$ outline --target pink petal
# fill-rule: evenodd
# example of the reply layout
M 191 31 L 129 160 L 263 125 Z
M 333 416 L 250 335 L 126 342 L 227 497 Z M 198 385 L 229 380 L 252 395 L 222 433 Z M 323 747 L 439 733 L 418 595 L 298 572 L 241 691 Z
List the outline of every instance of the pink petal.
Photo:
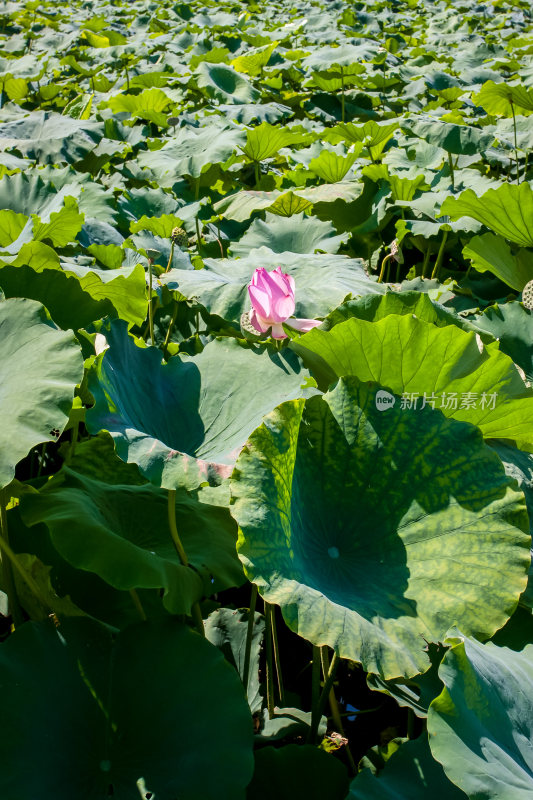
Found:
M 253 309 L 264 318 L 268 318 L 270 316 L 271 308 L 271 298 L 268 292 L 256 285 L 249 285 L 248 290 Z
M 267 332 L 270 327 L 271 327 L 271 323 L 265 320 L 253 310 L 252 311 L 249 318 L 252 325 L 254 327 L 260 332 L 263 333 Z
M 271 334 L 272 338 L 277 339 L 282 339 L 287 338 L 287 336 L 283 329 L 282 325 L 280 324 L 276 324 L 272 326 L 272 330 Z
M 279 267 L 269 273 L 269 278 L 285 295 L 290 294 L 294 295 L 294 279 L 281 271 L 281 267 Z
M 291 318 L 285 323 L 294 329 L 302 332 L 306 332 L 322 324 L 322 321 L 318 320 L 309 319 L 301 318 Z
M 284 296 L 272 299 L 270 314 L 270 317 L 274 322 L 279 323 L 283 322 L 289 318 L 294 311 L 295 305 L 294 297 L 290 295 L 284 295 Z

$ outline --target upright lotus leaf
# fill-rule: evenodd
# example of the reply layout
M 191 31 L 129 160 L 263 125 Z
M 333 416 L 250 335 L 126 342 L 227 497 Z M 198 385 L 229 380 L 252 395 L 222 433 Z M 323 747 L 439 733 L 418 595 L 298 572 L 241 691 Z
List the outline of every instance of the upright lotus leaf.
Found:
M 158 180 L 163 179 L 167 175 L 175 181 L 181 176 L 188 175 L 196 178 L 212 164 L 223 163 L 227 162 L 238 145 L 244 141 L 245 134 L 237 126 L 221 123 L 199 128 L 189 127 L 180 128 L 175 135 L 160 148 L 139 153 L 137 161 L 141 167 L 147 167 Z
M 431 704 L 428 715 L 428 726 L 430 746 L 434 757 L 441 763 L 448 777 L 471 797 L 485 798 L 489 800 L 529 800 L 533 791 L 533 755 L 531 743 L 533 736 L 533 645 L 528 645 L 520 653 L 491 643 L 482 644 L 457 632 L 446 643 L 452 645 L 441 664 L 439 674 L 446 687 Z
M 526 111 L 533 112 L 533 92 L 520 84 L 512 85 L 505 81 L 495 83 L 492 79 L 483 84 L 483 85 L 478 93 L 473 96 L 473 101 L 484 109 L 488 114 L 495 115 L 500 115 L 510 117 L 515 113 L 515 109 L 519 109 L 520 114 Z
M 521 249 L 517 254 L 513 253 L 510 247 L 502 237 L 491 233 L 486 233 L 471 238 L 467 245 L 463 249 L 463 255 L 472 262 L 473 266 L 480 272 L 487 271 L 491 272 L 510 287 L 520 292 L 529 281 L 533 279 L 532 253 Z
M 426 800 L 430 796 L 435 800 L 466 800 L 467 796 L 448 779 L 441 766 L 433 757 L 429 748 L 427 736 L 423 733 L 416 740 L 403 743 L 387 762 L 385 769 L 375 776 L 369 768 L 360 771 L 351 784 L 347 800 L 401 800 Z
M 294 131 L 288 128 L 270 125 L 268 122 L 264 122 L 257 126 L 247 131 L 246 134 L 246 144 L 241 147 L 245 155 L 252 161 L 258 162 L 276 155 L 280 149 L 292 144 L 299 144 L 310 140 L 310 134 L 299 131 Z
M 84 618 L 63 621 L 58 631 L 49 623 L 25 623 L 3 644 L 0 654 L 0 684 L 4 698 L 0 742 L 9 769 L 0 774 L 0 792 L 5 799 L 38 797 L 44 800 L 97 800 L 109 796 L 124 798 L 148 797 L 217 800 L 243 800 L 253 771 L 252 723 L 239 678 L 214 646 L 174 619 L 145 622 L 129 627 L 113 638 L 108 628 Z M 209 752 L 208 770 L 204 759 Z
M 251 48 L 241 55 L 231 61 L 231 66 L 235 68 L 238 72 L 243 72 L 252 76 L 256 76 L 260 75 L 267 64 L 278 43 L 277 41 L 255 48 Z
M 15 298 L 0 302 L 0 391 L 2 410 L 2 425 L 0 429 L 0 488 L 8 484 L 14 476 L 16 464 L 37 444 L 56 440 L 67 424 L 76 386 L 83 378 L 83 360 L 80 348 L 72 334 L 61 331 L 48 321 L 44 309 L 40 304 L 30 300 Z
M 441 215 L 447 215 L 454 220 L 467 216 L 479 221 L 495 232 L 510 241 L 528 247 L 533 246 L 533 231 L 529 222 L 533 217 L 533 192 L 528 182 L 523 182 L 518 185 L 507 183 L 501 185 L 496 189 L 490 189 L 480 196 L 471 189 L 467 189 L 457 197 L 449 196 L 444 202 L 441 208 Z
M 267 602 L 279 604 L 288 627 L 317 646 L 328 644 L 342 657 L 361 662 L 364 669 L 386 678 L 409 677 L 430 668 L 423 642 L 441 640 L 451 620 L 459 620 L 464 629 L 483 639 L 493 634 L 510 616 L 527 581 L 530 537 L 524 498 L 507 476 L 498 457 L 485 445 L 476 426 L 447 419 L 435 409 L 402 409 L 398 398 L 374 384 L 364 384 L 352 377 L 340 380 L 326 395 L 281 404 L 250 437 L 237 462 L 231 481 L 232 513 L 239 525 L 238 551 L 246 572 Z
M 99 359 L 90 376 L 90 389 L 95 399 L 95 406 L 86 413 L 86 425 L 92 434 L 106 429 L 114 439 L 117 453 L 124 461 L 137 463 L 142 474 L 157 486 L 172 490 L 180 485 L 192 489 L 207 479 L 219 480 L 230 472 L 240 448 L 265 414 L 281 401 L 305 395 L 309 374 L 291 352 L 271 354 L 264 346 L 247 347 L 234 340 L 216 340 L 208 344 L 202 353 L 193 357 L 176 355 L 163 366 L 161 351 L 154 347 L 146 348 L 137 347 L 132 337 L 128 336 L 126 322 L 112 322 L 107 338 L 110 346 Z
M 287 218 L 283 218 L 276 215 L 267 214 L 265 220 L 255 219 L 245 234 L 238 242 L 231 245 L 231 255 L 238 257 L 244 256 L 263 246 L 276 253 L 314 253 L 316 249 L 331 253 L 335 253 L 339 250 L 340 244 L 348 238 L 346 234 L 335 235 L 335 230 L 330 222 L 324 222 L 312 217 L 305 216 L 304 213 Z
M 284 272 L 294 278 L 296 287 L 295 294 L 296 305 L 295 316 L 305 318 L 323 317 L 331 311 L 349 295 L 382 294 L 386 291 L 385 287 L 367 276 L 359 259 L 351 259 L 345 256 L 325 254 L 301 254 L 293 252 L 276 253 L 262 246 L 245 257 L 234 259 L 204 259 L 204 270 L 172 270 L 159 279 L 171 289 L 179 291 L 189 299 L 195 299 L 211 313 L 228 320 L 238 321 L 242 313 L 249 310 L 251 305 L 247 287 L 256 268 L 265 267 L 272 270 L 281 264 Z
M 474 332 L 461 330 L 455 325 L 440 327 L 408 315 L 392 314 L 376 322 L 353 318 L 339 324 L 328 331 L 315 329 L 291 342 L 291 348 L 301 355 L 323 389 L 339 376 L 355 375 L 362 381 L 374 380 L 402 395 L 402 404 L 419 408 L 428 405 L 441 409 L 446 416 L 472 423 L 480 427 L 485 438 L 501 438 L 515 441 L 517 446 L 533 452 L 533 432 L 530 420 L 533 412 L 533 391 L 526 387 L 511 359 L 499 350 L 497 341 L 483 346 Z
M 309 164 L 309 169 L 327 183 L 335 183 L 343 179 L 356 161 L 359 154 L 355 152 L 346 154 L 344 156 L 328 150 L 322 150 L 319 156 L 311 160 Z
M 218 608 L 210 614 L 204 624 L 206 638 L 223 652 L 226 660 L 234 666 L 243 681 L 244 675 L 245 655 L 249 616 L 249 609 Z M 260 712 L 263 705 L 263 696 L 260 691 L 259 670 L 259 662 L 265 627 L 264 617 L 255 611 L 252 625 L 250 659 L 246 692 L 248 701 L 252 714 Z
M 267 747 L 257 749 L 255 753 L 255 769 L 253 778 L 248 788 L 247 796 L 248 800 L 271 800 L 275 797 L 279 800 L 291 800 L 296 797 L 304 797 L 308 800 L 322 800 L 326 797 L 330 800 L 345 800 L 348 787 L 348 780 L 346 768 L 339 760 L 319 749 L 310 745 L 290 744 L 281 748 Z
M 232 67 L 224 64 L 212 64 L 203 61 L 195 71 L 195 76 L 198 87 L 204 90 L 206 95 L 222 103 L 252 103 L 260 98 L 260 91 Z
M 177 495 L 175 514 L 180 537 L 193 569 L 182 566 L 172 541 L 168 524 L 166 492 L 147 484 L 143 486 L 112 485 L 80 475 L 66 468 L 45 485 L 42 491 L 27 498 L 20 506 L 24 524 L 46 523 L 57 551 L 74 567 L 93 572 L 115 588 L 123 590 L 156 588 L 165 590 L 164 605 L 172 613 L 190 613 L 192 604 L 202 596 L 238 585 L 244 580 L 235 551 L 236 533 L 233 522 L 226 509 L 205 504 L 182 489 Z
M 161 127 L 168 127 L 168 113 L 163 113 L 171 103 L 171 100 L 167 93 L 160 88 L 153 87 L 144 90 L 139 94 L 117 94 L 100 104 L 99 108 L 106 107 L 111 108 L 114 113 L 125 112 L 129 113 L 133 118 L 139 118 L 152 122 Z
M 533 383 L 533 311 L 517 301 L 513 301 L 502 304 L 497 304 L 490 306 L 481 314 L 474 317 L 472 321 L 479 330 L 488 332 L 499 340 L 499 346 L 501 350 L 511 357 L 514 362 L 524 370 L 527 380 Z
M 450 153 L 461 155 L 470 155 L 479 154 L 491 146 L 494 141 L 494 134 L 485 132 L 481 129 L 465 124 L 461 125 L 445 121 L 437 118 L 433 119 L 425 115 L 415 115 L 401 120 L 401 127 L 410 133 L 440 147 Z

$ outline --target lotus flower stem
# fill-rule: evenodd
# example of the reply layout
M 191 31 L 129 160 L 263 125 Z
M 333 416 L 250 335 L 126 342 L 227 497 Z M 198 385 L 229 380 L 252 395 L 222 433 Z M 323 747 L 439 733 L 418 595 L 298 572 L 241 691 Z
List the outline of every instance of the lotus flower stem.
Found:
M 381 267 L 380 274 L 378 278 L 378 283 L 382 283 L 384 278 L 385 272 L 385 265 L 389 263 L 390 260 L 394 257 L 392 253 L 388 253 L 384 258 L 382 262 Z
M 450 174 L 452 185 L 452 189 L 455 189 L 454 170 L 452 156 L 450 152 L 448 152 L 448 162 Z
M 331 711 L 331 715 L 334 723 L 339 732 L 345 738 L 345 733 L 334 689 L 332 685 L 329 695 L 329 702 Z M 320 648 L 323 675 L 325 680 L 329 672 L 330 667 L 327 644 Z M 348 743 L 347 743 L 345 752 L 353 775 L 357 775 L 357 768 Z
M 153 318 L 152 295 L 152 259 L 148 258 L 149 272 L 149 298 L 148 307 L 149 327 L 151 344 L 154 345 L 154 329 Z
M 252 585 L 249 610 L 248 615 L 247 634 L 245 648 L 243 671 L 242 680 L 246 694 L 248 690 L 249 671 L 250 667 L 251 649 L 253 634 L 253 630 L 255 618 L 255 611 L 258 591 L 256 583 Z
M 308 738 L 308 743 L 314 744 L 316 740 L 319 724 L 324 708 L 334 682 L 340 658 L 336 652 L 334 652 L 323 688 L 318 701 L 316 709 L 313 709 L 311 727 Z M 320 667 L 320 654 L 318 654 L 319 664 Z
M 265 609 L 265 640 L 266 662 L 266 676 L 267 706 L 269 719 L 272 719 L 274 712 L 274 693 L 273 670 L 273 654 L 272 631 L 272 622 L 271 624 L 272 609 L 271 605 L 265 601 L 264 607 Z
M 342 90 L 341 99 L 341 114 L 342 122 L 345 123 L 345 96 L 344 75 L 344 71 L 342 66 L 340 67 L 341 81 L 341 92 Z
M 169 325 L 167 331 L 163 346 L 164 357 L 167 358 L 167 349 L 170 339 L 171 334 L 176 320 L 178 311 L 178 305 L 176 301 Z
M 516 115 L 515 114 L 514 104 L 511 99 L 511 108 L 513 121 L 514 141 L 514 145 L 516 165 L 517 172 L 516 175 L 516 181 L 518 185 L 520 183 L 519 176 L 519 162 L 517 140 Z
M 442 239 L 437 256 L 437 257 L 431 278 L 434 279 L 438 279 L 440 269 L 443 259 L 444 254 L 444 250 L 448 236 L 448 230 L 444 230 Z
M 177 530 L 175 508 L 176 496 L 176 490 L 168 490 L 168 517 L 171 536 L 182 565 L 188 567 L 189 563 L 187 556 Z M 198 600 L 192 604 L 191 614 L 199 633 L 204 637 L 205 633 L 202 616 Z
M 3 577 L 8 597 L 9 607 L 13 620 L 14 628 L 18 627 L 24 619 L 17 592 L 13 572 L 13 568 L 17 571 L 32 593 L 44 608 L 53 611 L 51 615 L 57 619 L 50 604 L 31 574 L 25 569 L 17 555 L 12 549 L 9 542 L 6 508 L 3 497 L 0 501 L 0 518 L 1 522 L 0 551 L 2 557 Z
M 319 711 L 320 693 L 320 671 L 321 665 L 320 648 L 314 645 L 313 646 L 312 673 L 312 684 L 311 688 L 312 696 L 312 708 L 311 725 L 307 741 L 308 744 L 315 744 L 316 734 L 317 733 L 320 719 Z
M 129 592 L 132 599 L 134 605 L 142 621 L 146 621 L 147 617 L 139 597 L 137 591 L 134 589 L 130 589 Z
M 272 638 L 274 659 L 276 670 L 280 706 L 284 708 L 284 689 L 281 668 L 279 648 L 279 644 L 277 634 L 275 610 L 275 606 L 270 605 L 271 613 Z
M 426 273 L 429 262 L 430 256 L 430 252 L 431 250 L 428 242 L 426 250 L 424 256 L 424 261 L 423 261 L 421 277 L 426 279 Z

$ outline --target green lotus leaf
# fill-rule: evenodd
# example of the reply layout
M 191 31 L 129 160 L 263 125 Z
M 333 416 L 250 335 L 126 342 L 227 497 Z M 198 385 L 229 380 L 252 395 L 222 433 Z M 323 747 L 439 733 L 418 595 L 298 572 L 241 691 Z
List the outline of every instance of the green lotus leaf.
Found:
M 436 800 L 466 800 L 466 795 L 448 779 L 441 766 L 432 756 L 426 735 L 422 734 L 418 739 L 403 743 L 387 762 L 386 766 L 376 777 L 368 767 L 361 771 L 351 783 L 350 791 L 346 800 L 398 800 L 402 799 L 417 800 L 427 800 L 429 795 Z
M 185 800 L 244 800 L 244 789 L 252 776 L 253 766 L 251 718 L 239 678 L 215 647 L 174 619 L 147 622 L 131 626 L 113 638 L 108 628 L 84 618 L 63 621 L 58 632 L 48 623 L 24 623 L 2 647 L 0 654 L 0 684 L 5 698 L 0 736 L 2 751 L 10 766 L 0 777 L 2 797 L 39 798 L 43 800 L 96 800 L 109 795 L 126 798 L 146 797 L 145 791 L 159 798 L 179 797 Z M 209 752 L 209 769 L 205 768 L 205 752 Z M 34 766 L 28 770 L 28 757 Z
M 76 119 L 49 111 L 35 111 L 20 119 L 0 124 L 0 149 L 5 150 L 14 149 L 24 157 L 30 158 L 41 164 L 74 163 L 81 161 L 95 146 L 104 135 L 103 123 Z
M 350 203 L 360 196 L 363 190 L 363 184 L 353 181 L 347 181 L 333 184 L 325 184 L 286 191 L 274 190 L 269 192 L 261 191 L 242 190 L 225 197 L 213 205 L 215 211 L 226 218 L 241 222 L 247 220 L 254 211 L 266 210 L 286 216 L 299 213 L 317 203 L 333 203 L 340 199 Z
M 106 429 L 113 437 L 118 455 L 125 461 L 137 463 L 142 474 L 153 483 L 172 490 L 179 485 L 194 489 L 207 478 L 217 481 L 230 472 L 239 450 L 265 413 L 282 400 L 303 396 L 309 375 L 292 352 L 272 354 L 263 346 L 247 347 L 234 340 L 216 340 L 207 345 L 202 353 L 193 357 L 176 355 L 163 366 L 161 352 L 156 348 L 139 348 L 127 333 L 126 324 L 116 320 L 106 335 L 110 346 L 99 360 L 90 376 L 90 389 L 95 399 L 95 406 L 86 413 L 86 425 L 92 434 Z
M 346 175 L 356 161 L 358 154 L 354 152 L 343 156 L 328 150 L 322 150 L 319 156 L 311 160 L 309 164 L 309 169 L 328 184 L 333 184 L 342 180 Z
M 441 762 L 448 777 L 471 797 L 482 797 L 488 800 L 527 800 L 533 791 L 533 757 L 531 748 L 533 713 L 533 645 L 528 645 L 520 653 L 491 643 L 482 644 L 462 634 L 454 633 L 445 643 L 453 645 L 446 654 L 438 672 L 445 686 L 441 694 L 431 704 L 428 715 L 428 726 L 430 746 L 434 757 Z
M 533 232 L 528 221 L 533 217 L 533 191 L 528 183 L 523 182 L 518 185 L 506 183 L 501 185 L 496 189 L 490 189 L 480 196 L 470 189 L 463 192 L 457 197 L 449 196 L 444 202 L 441 208 L 441 215 L 447 215 L 455 221 L 463 216 L 471 217 L 487 226 L 491 230 L 512 242 L 528 247 L 533 246 Z
M 323 222 L 312 217 L 308 217 L 303 214 L 293 215 L 289 220 L 267 213 L 265 220 L 255 219 L 248 230 L 238 242 L 231 245 L 231 254 L 236 257 L 246 256 L 251 251 L 264 246 L 274 253 L 314 253 L 317 249 L 329 253 L 336 253 L 342 242 L 348 238 L 346 234 L 336 236 L 334 227 L 328 222 Z
M 203 61 L 195 71 L 196 80 L 198 87 L 204 89 L 207 96 L 223 103 L 252 103 L 260 98 L 260 92 L 247 80 L 232 67 L 224 64 L 211 64 Z
M 517 446 L 533 452 L 533 438 L 530 420 L 533 409 L 533 391 L 526 387 L 511 359 L 499 350 L 497 341 L 486 346 L 477 341 L 475 332 L 461 331 L 455 324 L 440 328 L 412 316 L 392 314 L 376 322 L 353 318 L 337 325 L 330 331 L 315 329 L 291 342 L 291 348 L 301 355 L 323 389 L 339 376 L 356 375 L 362 381 L 374 380 L 404 396 L 402 404 L 429 405 L 441 409 L 446 416 L 472 423 L 480 427 L 485 438 L 501 438 L 515 441 Z
M 225 657 L 236 669 L 242 680 L 244 676 L 244 666 L 249 610 L 243 609 L 219 608 L 211 613 L 204 624 L 206 638 L 223 652 Z M 260 690 L 259 673 L 259 661 L 265 626 L 264 616 L 255 612 L 251 635 L 252 639 L 248 680 L 248 684 L 246 692 L 251 714 L 259 713 L 263 705 L 263 697 Z
M 469 125 L 461 125 L 421 115 L 402 118 L 401 127 L 410 133 L 453 154 L 470 155 L 478 154 L 491 146 L 494 141 L 494 135 Z
M 529 281 L 533 279 L 533 267 L 531 263 L 531 252 L 522 249 L 515 255 L 505 240 L 500 236 L 488 232 L 471 238 L 467 245 L 463 249 L 463 255 L 472 261 L 473 266 L 480 272 L 488 271 L 495 275 L 510 287 L 520 292 Z
M 152 122 L 161 127 L 168 127 L 168 114 L 164 112 L 170 104 L 171 101 L 167 93 L 160 88 L 154 87 L 144 90 L 139 94 L 135 95 L 129 94 L 117 94 L 100 104 L 101 108 L 107 107 L 112 109 L 113 113 L 127 112 L 134 118 L 139 118 Z
M 9 209 L 0 211 L 0 248 L 6 247 L 12 243 L 18 238 L 25 226 L 28 220 L 27 216 Z
M 499 348 L 505 353 L 523 370 L 529 382 L 533 382 L 533 311 L 515 300 L 502 304 L 497 304 L 490 306 L 481 314 L 470 319 L 477 329 L 489 333 L 499 340 Z
M 533 112 L 533 92 L 519 84 L 511 85 L 506 81 L 495 83 L 492 79 L 483 84 L 483 85 L 478 93 L 473 96 L 473 101 L 484 109 L 488 114 L 495 115 L 499 115 L 511 117 L 514 113 L 514 109 L 518 108 L 521 112 L 526 111 Z
M 310 135 L 304 132 L 294 131 L 287 128 L 272 126 L 268 122 L 264 122 L 259 125 L 251 129 L 246 132 L 246 144 L 240 147 L 245 155 L 252 161 L 258 162 L 276 155 L 281 148 L 294 144 L 304 143 L 310 139 Z
M 386 287 L 367 277 L 360 260 L 337 255 L 301 254 L 291 252 L 277 253 L 263 247 L 240 259 L 204 259 L 204 270 L 171 270 L 159 280 L 173 290 L 177 290 L 190 299 L 194 299 L 205 307 L 209 312 L 228 320 L 238 321 L 243 312 L 250 310 L 251 304 L 247 289 L 255 269 L 261 267 L 273 269 L 281 264 L 284 272 L 294 278 L 296 287 L 295 296 L 296 303 L 295 316 L 305 318 L 323 317 L 340 303 L 348 294 L 361 295 L 369 293 L 384 294 Z
M 55 549 L 74 567 L 94 572 L 116 589 L 155 588 L 165 590 L 164 605 L 172 613 L 190 613 L 192 604 L 201 597 L 242 583 L 244 579 L 235 551 L 236 529 L 226 509 L 202 503 L 182 489 L 176 499 L 176 517 L 179 534 L 193 569 L 182 566 L 171 538 L 168 523 L 166 492 L 152 486 L 110 485 L 64 468 L 39 493 L 28 496 L 21 506 L 23 521 L 30 526 L 40 523 L 47 524 Z
M 37 444 L 56 440 L 67 424 L 76 386 L 83 378 L 83 360 L 80 348 L 72 334 L 60 331 L 47 320 L 44 308 L 34 301 L 16 298 L 0 302 L 0 392 L 2 399 L 2 424 L 0 432 L 0 487 L 7 485 L 14 476 L 16 464 Z
M 42 243 L 32 243 L 23 247 L 12 265 L 0 266 L 0 286 L 7 297 L 28 297 L 43 303 L 47 308 L 56 324 L 65 329 L 78 329 L 104 316 L 119 317 L 131 324 L 141 325 L 146 317 L 147 303 L 145 269 L 141 263 L 115 269 L 101 269 L 79 265 L 72 261 L 59 261 L 54 251 Z
M 493 634 L 510 616 L 527 581 L 530 536 L 523 494 L 514 489 L 498 457 L 485 445 L 476 426 L 448 419 L 436 409 L 402 409 L 397 397 L 373 384 L 364 384 L 350 376 L 340 380 L 326 395 L 281 404 L 252 435 L 239 457 L 231 481 L 232 513 L 239 525 L 238 551 L 247 575 L 267 601 L 280 605 L 287 626 L 316 645 L 331 645 L 340 656 L 360 662 L 364 669 L 386 679 L 411 676 L 430 668 L 423 641 L 439 641 L 452 620 L 459 620 L 464 629 L 483 639 Z
M 244 54 L 237 57 L 231 61 L 231 66 L 235 68 L 238 72 L 243 72 L 252 76 L 257 76 L 261 74 L 263 69 L 267 64 L 278 43 L 273 41 L 272 43 L 255 48 L 251 48 Z
M 212 164 L 223 163 L 227 162 L 239 144 L 244 141 L 244 132 L 234 125 L 230 125 L 221 123 L 199 128 L 185 127 L 178 130 L 174 136 L 159 149 L 140 153 L 137 158 L 138 164 L 142 167 L 147 167 L 160 182 L 167 176 L 174 182 L 183 175 L 190 175 L 196 178 Z
M 272 800 L 273 796 L 281 800 L 291 800 L 296 797 L 304 797 L 308 800 L 321 800 L 326 797 L 330 800 L 345 800 L 348 783 L 347 770 L 340 761 L 317 748 L 309 745 L 299 746 L 295 744 L 290 744 L 281 748 L 267 747 L 258 749 L 255 754 L 255 771 L 247 792 L 248 800 Z

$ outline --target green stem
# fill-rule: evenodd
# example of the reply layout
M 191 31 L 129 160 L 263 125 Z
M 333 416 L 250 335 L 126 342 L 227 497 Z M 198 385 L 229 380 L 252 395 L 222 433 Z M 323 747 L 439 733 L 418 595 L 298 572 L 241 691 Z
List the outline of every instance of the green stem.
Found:
M 334 689 L 332 685 L 329 695 L 329 701 L 332 719 L 338 731 L 345 737 L 345 733 Z M 330 667 L 327 646 L 320 647 L 323 674 L 325 679 L 329 672 Z M 345 751 L 353 777 L 357 774 L 357 767 L 350 749 L 347 743 Z
M 167 331 L 163 346 L 164 357 L 167 358 L 167 350 L 171 335 L 177 316 L 178 310 L 178 306 L 177 302 L 176 302 L 169 325 Z
M 154 336 L 153 312 L 152 299 L 152 259 L 148 259 L 149 267 L 149 302 L 148 306 L 149 326 L 151 344 L 155 345 Z
M 430 251 L 431 249 L 428 241 L 426 250 L 424 255 L 424 259 L 422 267 L 422 272 L 421 276 L 422 278 L 426 278 L 427 266 L 428 268 L 430 257 Z
M 448 230 L 444 230 L 442 240 L 440 244 L 434 268 L 432 274 L 431 279 L 438 279 L 439 273 L 440 268 L 443 260 L 444 254 L 444 250 L 448 236 Z
M 189 562 L 178 532 L 176 522 L 175 506 L 176 500 L 176 490 L 168 490 L 168 518 L 170 531 L 173 542 L 181 562 L 183 566 L 189 567 Z M 202 616 L 199 604 L 197 601 L 192 605 L 191 614 L 198 632 L 203 636 L 205 635 Z
M 17 594 L 12 567 L 13 560 L 11 556 L 16 557 L 9 546 L 6 506 L 2 497 L 0 495 L 0 527 L 1 531 L 0 540 L 0 560 L 2 565 L 3 583 L 8 599 L 8 605 L 15 628 L 22 623 L 24 618 Z
M 260 175 L 259 162 L 255 161 L 254 164 L 255 181 L 256 189 L 258 188 L 260 180 Z
M 309 732 L 307 742 L 309 744 L 315 744 L 316 735 L 318 730 L 320 718 L 319 712 L 320 696 L 320 688 L 321 662 L 320 647 L 313 645 L 312 674 L 312 684 L 311 688 L 312 696 L 311 726 Z
M 448 162 L 451 179 L 452 185 L 452 189 L 455 190 L 454 170 L 452 156 L 450 152 L 448 152 Z
M 383 260 L 381 266 L 380 274 L 378 278 L 378 283 L 379 283 L 383 282 L 385 271 L 385 267 L 388 262 L 393 258 L 393 256 L 390 252 L 390 254 L 386 255 Z
M 271 605 L 271 614 L 272 636 L 274 659 L 276 670 L 279 699 L 279 705 L 283 708 L 285 704 L 284 699 L 284 689 L 281 668 L 278 637 L 277 633 L 275 613 L 275 607 Z
M 77 420 L 73 425 L 72 431 L 71 442 L 68 450 L 66 455 L 65 462 L 68 466 L 70 464 L 75 452 L 75 449 L 78 438 L 79 428 L 79 423 Z
M 197 253 L 201 256 L 200 226 L 199 223 L 198 212 L 195 217 L 195 222 L 197 241 Z M 198 201 L 199 197 L 200 183 L 200 179 L 196 177 L 195 182 L 195 201 Z
M 171 243 L 171 247 L 169 257 L 165 271 L 166 272 L 168 272 L 171 266 L 173 258 L 175 244 L 173 240 Z
M 515 113 L 514 104 L 511 100 L 511 106 L 513 122 L 514 138 L 514 147 L 515 151 L 516 167 L 517 170 L 516 179 L 518 185 L 520 183 L 519 178 L 519 162 L 517 141 L 517 137 L 516 118 Z
M 271 605 L 265 601 L 264 605 L 265 609 L 265 639 L 266 673 L 267 706 L 269 719 L 272 719 L 274 712 L 274 693 L 273 670 L 273 656 L 272 633 L 272 622 L 271 624 L 272 609 Z
M 140 617 L 143 621 L 147 621 L 147 617 L 139 597 L 137 591 L 134 589 L 130 589 L 129 592 L 132 599 L 134 605 Z
M 341 89 L 342 93 L 341 98 L 341 106 L 342 122 L 345 123 L 345 95 L 344 78 L 344 74 L 343 67 L 340 68 L 341 78 Z
M 335 651 L 329 669 L 316 709 L 313 709 L 311 727 L 308 738 L 308 743 L 315 744 L 320 720 L 327 700 L 334 682 L 338 665 L 340 658 Z M 319 668 L 320 666 L 320 657 L 319 659 Z
M 242 679 L 245 691 L 247 694 L 248 686 L 251 655 L 251 650 L 253 635 L 253 630 L 255 618 L 255 611 L 258 592 L 256 583 L 252 585 L 249 610 L 248 615 L 247 634 L 246 638 L 243 671 Z

